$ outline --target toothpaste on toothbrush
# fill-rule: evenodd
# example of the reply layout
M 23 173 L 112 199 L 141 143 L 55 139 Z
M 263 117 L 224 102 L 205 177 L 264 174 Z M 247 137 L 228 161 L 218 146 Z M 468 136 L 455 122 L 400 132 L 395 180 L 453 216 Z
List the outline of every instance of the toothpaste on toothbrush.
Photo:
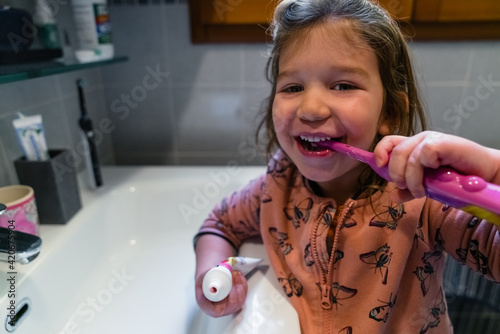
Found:
M 50 159 L 44 133 L 44 129 L 41 115 L 37 115 L 26 117 L 20 113 L 18 113 L 20 118 L 13 120 L 13 125 L 16 131 L 19 141 L 24 152 L 25 156 L 28 161 L 41 161 Z
M 218 265 L 207 272 L 204 277 L 202 285 L 203 291 L 206 298 L 213 302 L 217 302 L 226 298 L 230 293 L 232 286 L 232 270 L 239 270 L 245 275 L 252 271 L 263 259 L 244 257 L 230 257 L 223 261 Z

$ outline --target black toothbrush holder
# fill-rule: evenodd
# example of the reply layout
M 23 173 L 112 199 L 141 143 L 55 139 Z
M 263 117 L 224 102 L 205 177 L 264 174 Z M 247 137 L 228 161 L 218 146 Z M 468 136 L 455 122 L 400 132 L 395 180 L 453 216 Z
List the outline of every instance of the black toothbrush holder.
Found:
M 17 159 L 14 163 L 20 184 L 28 185 L 34 189 L 40 224 L 65 224 L 81 209 L 81 202 L 76 170 L 67 161 L 71 161 L 67 150 L 49 150 L 50 159 L 43 161 L 29 161 L 24 157 Z

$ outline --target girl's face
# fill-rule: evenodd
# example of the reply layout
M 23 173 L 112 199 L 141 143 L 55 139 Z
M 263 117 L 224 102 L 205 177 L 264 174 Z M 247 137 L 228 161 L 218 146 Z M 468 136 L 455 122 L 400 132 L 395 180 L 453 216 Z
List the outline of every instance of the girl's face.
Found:
M 285 47 L 280 57 L 276 93 L 273 104 L 273 120 L 277 137 L 281 147 L 292 160 L 303 175 L 310 180 L 316 181 L 326 195 L 334 197 L 340 192 L 354 192 L 357 179 L 363 167 L 360 163 L 342 154 L 316 147 L 311 143 L 322 140 L 336 140 L 366 150 L 370 148 L 377 133 L 387 134 L 388 128 L 385 122 L 379 122 L 382 112 L 384 92 L 378 68 L 377 58 L 372 49 L 360 42 L 354 43 L 322 25 L 311 28 L 304 38 L 290 42 Z

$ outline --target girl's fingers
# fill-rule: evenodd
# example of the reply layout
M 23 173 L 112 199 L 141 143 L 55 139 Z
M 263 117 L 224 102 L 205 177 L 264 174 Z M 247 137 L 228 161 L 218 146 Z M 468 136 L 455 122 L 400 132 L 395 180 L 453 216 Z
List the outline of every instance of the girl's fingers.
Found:
M 443 161 L 443 157 L 450 152 L 457 151 L 446 147 L 450 144 L 450 139 L 442 134 L 434 132 L 427 132 L 424 138 L 412 151 L 409 158 L 406 172 L 407 174 L 407 181 L 408 187 L 416 198 L 425 196 L 424 184 L 424 178 L 425 168 L 430 168 L 435 169 L 448 163 Z
M 232 276 L 233 274 L 233 285 L 230 293 L 226 300 L 227 300 L 227 306 L 226 304 L 225 314 L 232 314 L 240 310 L 243 306 L 245 302 L 247 291 L 247 283 L 245 278 L 243 274 L 239 271 L 233 271 Z
M 401 149 L 398 150 L 408 138 L 401 136 L 386 136 L 378 143 L 374 150 L 377 165 L 380 167 L 384 166 L 388 164 L 389 174 L 392 180 L 398 187 L 402 189 L 406 188 L 405 181 L 406 156 Z
M 377 145 L 374 150 L 377 166 L 381 167 L 386 165 L 389 160 L 389 155 L 398 144 L 402 141 L 408 137 L 401 136 L 397 136 L 387 136 L 382 139 Z
M 237 306 L 239 310 L 244 304 L 247 294 L 248 289 L 248 285 L 246 279 L 243 274 L 239 271 L 236 271 L 234 279 L 234 287 L 237 293 L 236 295 L 237 297 Z
M 407 173 L 407 170 L 410 157 L 411 154 L 415 148 L 420 143 L 422 139 L 417 136 L 413 136 L 400 141 L 392 150 L 390 159 L 388 167 L 389 167 L 389 174 L 393 182 L 401 189 L 408 189 L 408 182 L 407 182 L 409 178 L 414 178 L 413 182 L 409 182 L 412 185 L 417 182 L 422 182 L 422 179 L 420 173 L 414 175 Z M 412 163 L 416 163 L 413 160 Z
M 433 167 L 437 165 L 435 163 L 437 156 L 432 157 L 423 155 L 422 150 L 422 141 L 411 152 L 408 159 L 405 171 L 405 177 L 406 187 L 415 198 L 423 197 L 425 196 L 424 181 L 424 177 L 425 167 Z
M 427 167 L 435 168 L 439 167 L 439 157 L 437 147 L 434 143 L 435 134 L 429 132 L 424 132 L 412 137 L 394 136 L 388 136 L 382 139 L 374 151 L 378 160 L 379 165 L 383 165 L 388 160 L 390 154 L 390 160 L 388 165 L 390 177 L 399 189 L 408 189 L 408 192 L 396 193 L 399 195 L 392 195 L 400 201 L 406 201 L 414 197 L 421 197 L 425 196 L 424 181 L 424 168 Z

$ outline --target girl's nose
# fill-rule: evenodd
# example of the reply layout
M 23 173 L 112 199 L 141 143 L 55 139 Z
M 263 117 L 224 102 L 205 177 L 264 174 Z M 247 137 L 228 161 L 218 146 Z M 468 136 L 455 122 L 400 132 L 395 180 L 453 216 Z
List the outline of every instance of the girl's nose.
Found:
M 331 110 L 325 98 L 325 94 L 328 92 L 324 92 L 321 88 L 312 88 L 303 92 L 302 96 L 302 100 L 297 111 L 297 116 L 301 119 L 305 121 L 320 121 L 325 119 L 331 116 Z

